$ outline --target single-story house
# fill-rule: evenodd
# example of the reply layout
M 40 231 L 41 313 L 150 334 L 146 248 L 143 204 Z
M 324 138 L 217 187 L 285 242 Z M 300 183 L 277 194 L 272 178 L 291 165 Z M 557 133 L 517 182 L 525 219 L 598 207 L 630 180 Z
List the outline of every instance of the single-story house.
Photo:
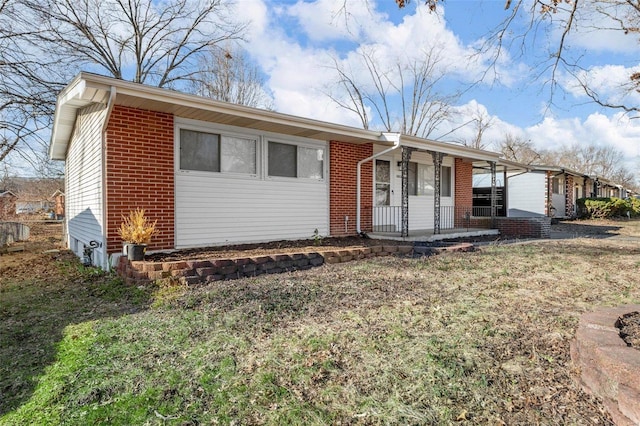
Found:
M 507 190 L 508 206 L 507 213 L 509 217 L 530 217 L 543 216 L 559 218 L 566 218 L 575 217 L 576 211 L 575 200 L 590 195 L 591 186 L 588 177 L 580 173 L 561 167 L 537 165 L 532 165 L 527 173 L 515 173 L 507 176 Z
M 622 187 L 600 177 L 587 175 L 561 167 L 553 166 L 534 165 L 525 173 L 508 173 L 506 180 L 508 206 L 507 213 L 508 217 L 530 217 L 543 216 L 559 218 L 572 218 L 577 215 L 576 200 L 581 198 L 604 197 L 626 197 L 626 190 Z
M 158 234 L 149 246 L 150 251 L 291 239 L 309 239 L 316 233 L 323 236 L 352 236 L 360 233 L 397 232 L 403 235 L 415 230 L 430 230 L 433 234 L 458 225 L 460 218 L 469 212 L 472 204 L 472 175 L 474 164 L 495 165 L 501 161 L 497 153 L 403 135 L 361 129 L 217 101 L 206 98 L 81 72 L 58 96 L 49 152 L 50 158 L 65 161 L 66 226 L 68 247 L 81 257 L 86 247 L 93 246 L 92 263 L 106 268 L 109 264 L 109 256 L 123 249 L 117 231 L 124 215 L 135 208 L 144 208 L 149 219 L 157 221 Z

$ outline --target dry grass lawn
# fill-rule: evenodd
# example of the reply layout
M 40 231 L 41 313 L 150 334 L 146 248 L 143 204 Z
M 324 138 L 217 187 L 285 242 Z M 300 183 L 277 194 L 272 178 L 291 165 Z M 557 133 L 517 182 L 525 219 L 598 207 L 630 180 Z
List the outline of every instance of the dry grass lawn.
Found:
M 318 424 L 612 424 L 599 401 L 580 390 L 568 351 L 580 315 L 596 307 L 640 302 L 640 242 L 630 237 L 640 236 L 640 221 L 567 224 L 561 230 L 580 238 L 519 244 L 490 244 L 473 253 L 451 253 L 423 259 L 383 258 L 322 267 L 308 271 L 223 282 L 201 287 L 127 288 L 112 277 L 79 267 L 67 257 L 36 254 L 42 261 L 31 260 L 31 274 L 22 277 L 0 257 L 0 402 L 0 424 Z

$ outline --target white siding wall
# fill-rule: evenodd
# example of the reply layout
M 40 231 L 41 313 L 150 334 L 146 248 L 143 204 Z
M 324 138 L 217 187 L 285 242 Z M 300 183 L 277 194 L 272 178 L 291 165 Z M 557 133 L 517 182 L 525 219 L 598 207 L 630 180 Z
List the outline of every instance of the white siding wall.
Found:
M 105 105 L 95 104 L 79 111 L 70 143 L 65 165 L 66 169 L 65 183 L 66 187 L 66 217 L 68 229 L 68 240 L 69 248 L 79 256 L 83 255 L 84 246 L 93 240 L 100 242 L 103 246 L 94 250 L 93 261 L 95 265 L 106 267 L 107 260 L 104 251 L 103 220 L 104 216 L 103 201 L 102 168 L 102 128 L 106 115 Z
M 433 229 L 434 225 L 434 197 L 430 195 L 423 195 L 419 196 L 409 196 L 409 229 L 413 231 L 418 230 L 426 230 Z M 402 159 L 401 148 L 377 159 L 390 161 L 391 173 L 391 187 L 392 189 L 391 200 L 391 206 L 401 206 L 402 200 L 402 191 L 401 168 L 397 165 Z M 451 196 L 447 197 L 441 196 L 441 206 L 454 206 L 455 182 L 454 158 L 445 156 L 443 159 L 443 166 L 451 167 Z M 433 160 L 431 154 L 426 152 L 413 152 L 410 161 L 422 164 L 433 165 Z M 441 227 L 445 227 L 445 223 L 453 222 L 453 218 L 447 218 L 441 215 Z M 401 227 L 401 223 L 396 223 L 396 231 L 400 233 Z M 374 153 L 384 150 L 384 148 L 375 146 Z M 375 181 L 374 183 L 374 201 L 375 199 Z
M 545 187 L 545 172 L 530 172 L 508 178 L 508 217 L 524 217 L 545 216 L 545 202 L 546 198 Z
M 265 155 L 268 138 L 255 134 L 258 138 L 258 172 L 256 176 L 206 172 L 180 171 L 176 160 L 176 247 L 192 247 L 233 243 L 258 242 L 288 239 L 311 239 L 316 228 L 321 235 L 329 235 L 329 197 L 327 173 L 328 151 L 324 158 L 324 180 L 267 177 Z M 207 128 L 208 124 L 184 120 L 176 120 L 176 156 L 178 156 L 178 138 L 180 126 L 213 132 L 233 131 L 247 134 L 247 130 L 220 126 Z M 304 140 L 304 145 L 328 148 L 325 142 Z M 277 141 L 300 141 L 280 136 Z

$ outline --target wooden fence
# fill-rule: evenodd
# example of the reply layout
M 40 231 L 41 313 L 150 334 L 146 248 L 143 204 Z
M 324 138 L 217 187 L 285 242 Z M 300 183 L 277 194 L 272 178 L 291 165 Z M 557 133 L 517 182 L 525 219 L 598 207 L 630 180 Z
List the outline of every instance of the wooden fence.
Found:
M 0 247 L 3 247 L 14 242 L 19 241 L 24 241 L 29 239 L 30 233 L 30 228 L 22 223 L 12 222 L 0 222 Z

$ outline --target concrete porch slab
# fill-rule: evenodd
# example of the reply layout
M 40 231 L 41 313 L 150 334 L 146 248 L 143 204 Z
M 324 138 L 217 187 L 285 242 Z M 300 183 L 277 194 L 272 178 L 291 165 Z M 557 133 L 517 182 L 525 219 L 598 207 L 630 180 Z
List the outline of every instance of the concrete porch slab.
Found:
M 457 228 L 442 230 L 440 234 L 434 234 L 432 230 L 417 230 L 409 231 L 409 237 L 402 237 L 400 232 L 378 232 L 366 233 L 370 238 L 374 239 L 402 241 L 414 241 L 428 242 L 439 241 L 447 239 L 468 238 L 472 237 L 500 235 L 499 229 L 490 229 Z

